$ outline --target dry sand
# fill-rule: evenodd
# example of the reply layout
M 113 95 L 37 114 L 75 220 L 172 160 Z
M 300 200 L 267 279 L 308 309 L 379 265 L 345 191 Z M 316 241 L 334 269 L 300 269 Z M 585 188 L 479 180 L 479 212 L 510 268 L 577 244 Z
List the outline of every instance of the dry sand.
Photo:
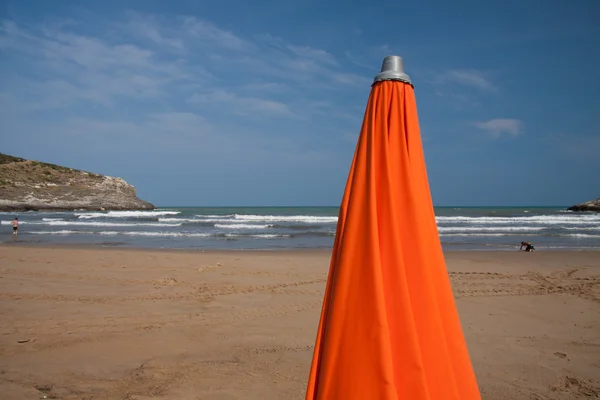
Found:
M 0 246 L 0 399 L 24 400 L 45 398 L 66 399 L 303 399 L 328 266 L 330 251 L 282 252 L 197 252 L 17 246 Z M 447 252 L 446 257 L 468 345 L 484 399 L 587 399 L 600 397 L 600 252 Z

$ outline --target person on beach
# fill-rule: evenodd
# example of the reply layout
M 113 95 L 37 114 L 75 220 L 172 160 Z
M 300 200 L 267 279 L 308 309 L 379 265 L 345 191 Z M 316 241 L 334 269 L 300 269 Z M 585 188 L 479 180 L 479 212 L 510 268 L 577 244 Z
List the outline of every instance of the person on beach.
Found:
M 18 217 L 15 217 L 15 218 L 12 222 L 13 231 L 13 235 L 18 235 L 18 228 L 19 224 Z
M 535 250 L 535 248 L 532 243 L 523 241 L 522 240 L 521 245 L 519 251 L 521 251 L 525 246 L 525 251 L 528 252 L 536 251 Z

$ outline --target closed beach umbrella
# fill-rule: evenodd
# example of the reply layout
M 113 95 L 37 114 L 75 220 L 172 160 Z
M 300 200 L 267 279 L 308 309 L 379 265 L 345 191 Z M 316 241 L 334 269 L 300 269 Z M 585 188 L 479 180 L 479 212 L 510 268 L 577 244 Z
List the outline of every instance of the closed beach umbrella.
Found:
M 420 135 L 414 91 L 410 79 L 405 73 L 402 58 L 390 55 L 384 59 L 382 72 L 375 77 L 340 209 L 336 235 L 306 395 L 306 399 L 341 399 L 464 400 L 481 399 L 457 312 L 438 234 L 428 181 Z

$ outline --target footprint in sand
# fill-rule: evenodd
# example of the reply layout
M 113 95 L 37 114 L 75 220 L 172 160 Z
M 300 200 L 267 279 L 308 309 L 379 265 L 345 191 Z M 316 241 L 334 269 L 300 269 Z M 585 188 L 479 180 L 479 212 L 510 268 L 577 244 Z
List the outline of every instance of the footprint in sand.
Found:
M 582 395 L 588 397 L 600 397 L 600 387 L 597 382 L 582 379 L 570 376 L 562 376 L 555 384 L 550 386 L 552 391 L 564 392 L 578 395 Z

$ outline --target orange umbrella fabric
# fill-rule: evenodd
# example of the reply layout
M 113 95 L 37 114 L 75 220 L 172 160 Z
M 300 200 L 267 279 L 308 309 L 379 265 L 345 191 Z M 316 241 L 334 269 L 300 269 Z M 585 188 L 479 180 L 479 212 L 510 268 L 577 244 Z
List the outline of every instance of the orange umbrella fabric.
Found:
M 428 182 L 420 135 L 414 91 L 409 79 L 404 73 L 401 58 L 393 56 L 385 58 L 383 71 L 393 63 L 402 80 L 383 80 L 373 84 L 358 142 L 340 209 L 336 236 L 305 399 L 333 399 L 480 400 L 480 395 L 458 316 L 439 239 Z

